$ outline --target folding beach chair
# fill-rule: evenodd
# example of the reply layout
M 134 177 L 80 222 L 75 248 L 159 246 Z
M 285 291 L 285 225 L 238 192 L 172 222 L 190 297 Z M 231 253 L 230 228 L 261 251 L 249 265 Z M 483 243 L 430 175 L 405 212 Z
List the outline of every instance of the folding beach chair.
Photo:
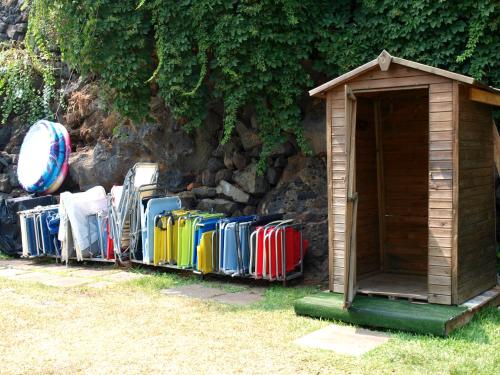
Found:
M 87 249 L 86 256 L 91 259 L 107 259 L 107 255 L 108 233 L 107 229 L 108 223 L 108 211 L 100 211 L 96 213 L 86 216 L 87 226 L 87 236 L 91 242 L 91 246 Z M 92 233 L 96 233 L 93 236 Z
M 58 216 L 58 208 L 56 207 L 54 208 L 45 208 L 41 210 L 35 214 L 36 219 L 35 220 L 37 233 L 39 233 L 39 238 L 40 242 L 41 252 L 44 256 L 45 255 L 59 256 L 59 242 L 56 237 L 58 230 L 54 225 L 59 223 Z M 49 227 L 49 223 L 52 223 L 52 227 L 53 228 Z
M 217 253 L 217 243 L 218 241 L 217 232 L 214 228 L 213 230 L 208 230 L 201 233 L 199 243 L 197 246 L 197 262 L 196 266 L 197 270 L 203 274 L 212 273 L 217 271 L 216 265 L 218 264 Z
M 61 244 L 58 238 L 60 219 L 58 211 L 47 214 L 46 220 L 48 231 L 50 234 L 51 240 L 54 245 L 55 256 L 58 258 L 61 256 Z
M 189 211 L 181 210 L 174 210 L 170 211 L 165 211 L 155 216 L 154 223 L 153 242 L 154 246 L 153 259 L 153 264 L 158 265 L 167 264 L 172 266 L 177 264 L 177 255 L 178 233 L 176 224 L 179 217 L 187 215 Z
M 76 193 L 65 192 L 61 194 L 59 207 L 60 225 L 58 236 L 62 243 L 61 260 L 66 261 L 76 257 L 76 260 L 80 261 L 102 257 L 103 237 L 103 225 L 99 223 L 99 217 L 106 214 L 108 204 L 105 189 L 101 186 L 96 186 L 84 192 Z
M 221 247 L 223 250 L 221 254 L 221 266 L 220 271 L 225 274 L 229 274 L 235 276 L 244 276 L 248 271 L 248 266 L 250 249 L 249 245 L 250 229 L 253 221 L 233 221 L 222 225 L 221 229 L 223 232 L 223 240 L 221 243 Z
M 28 211 L 24 211 L 19 213 L 20 219 L 21 232 L 22 246 L 22 257 L 29 257 L 38 256 L 38 248 L 36 239 L 36 235 L 35 222 L 34 215 Z
M 244 216 L 242 217 L 230 218 L 220 221 L 218 226 L 219 238 L 219 272 L 226 274 L 244 274 L 243 256 L 250 250 L 247 245 L 245 249 L 241 247 L 242 243 L 245 245 L 248 244 L 248 239 L 243 239 L 241 234 L 248 233 L 248 229 L 256 217 L 254 216 Z M 245 229 L 240 232 L 240 226 Z
M 154 240 L 155 220 L 157 216 L 163 213 L 173 211 L 180 209 L 182 204 L 180 198 L 176 196 L 171 197 L 153 198 L 148 200 L 146 210 L 145 209 L 143 220 L 141 220 L 142 226 L 141 231 L 142 233 L 143 263 L 150 264 L 154 263 Z
M 264 226 L 257 227 L 251 235 L 250 242 L 250 258 L 249 265 L 250 273 L 253 277 L 267 279 L 271 281 L 280 280 L 285 282 L 290 279 L 301 275 L 303 271 L 303 257 L 307 249 L 308 242 L 303 240 L 299 224 L 293 224 L 293 220 L 284 220 L 272 222 Z M 301 267 L 299 271 L 295 271 L 297 267 Z
M 115 253 L 121 259 L 124 254 L 132 246 L 132 253 L 136 250 L 140 234 L 140 222 L 137 210 L 140 198 L 139 188 L 143 186 L 156 184 L 158 177 L 158 164 L 154 163 L 136 163 L 128 172 L 125 178 L 123 187 L 119 194 L 118 202 L 112 199 L 108 200 L 108 205 L 110 221 L 110 231 Z M 127 244 L 124 240 L 130 236 L 131 243 Z M 127 237 L 126 228 L 129 227 L 130 233 Z
M 5 199 L 0 196 L 0 241 L 3 252 L 10 255 L 22 254 L 22 235 L 19 229 L 20 225 L 20 217 L 19 212 L 33 209 L 37 207 L 42 207 L 54 205 L 58 202 L 55 197 L 49 195 L 41 197 L 24 196 L 22 197 Z
M 107 254 L 106 259 L 110 260 L 114 259 L 114 247 L 112 235 L 111 230 L 111 217 L 108 216 L 107 224 L 106 229 L 107 237 L 106 248 Z M 108 213 L 109 215 L 109 210 Z
M 168 233 L 167 250 L 167 256 L 169 264 L 173 265 L 177 265 L 178 261 L 179 249 L 180 245 L 179 234 L 179 219 L 184 216 L 189 214 L 189 211 L 185 210 L 177 210 L 171 212 L 168 218 L 167 223 L 171 229 Z
M 186 214 L 177 218 L 176 226 L 177 234 L 177 266 L 180 268 L 188 268 L 192 267 L 192 246 L 193 224 L 194 220 L 200 212 L 198 211 L 188 211 Z
M 197 269 L 198 257 L 198 253 L 197 249 L 201 239 L 203 232 L 210 230 L 215 230 L 216 226 L 220 219 L 224 218 L 226 216 L 221 213 L 200 213 L 193 219 L 192 232 L 191 238 L 192 238 L 191 244 L 192 248 L 191 252 L 192 256 L 192 264 L 194 269 Z
M 22 245 L 22 257 L 34 257 L 56 255 L 60 247 L 59 243 L 49 227 L 48 220 L 53 217 L 57 216 L 58 206 L 54 205 L 49 206 L 42 206 L 31 209 L 18 212 L 20 221 Z
M 155 217 L 154 238 L 154 247 L 153 264 L 156 266 L 163 264 L 167 262 L 167 252 L 168 230 L 168 217 L 164 215 L 158 215 Z

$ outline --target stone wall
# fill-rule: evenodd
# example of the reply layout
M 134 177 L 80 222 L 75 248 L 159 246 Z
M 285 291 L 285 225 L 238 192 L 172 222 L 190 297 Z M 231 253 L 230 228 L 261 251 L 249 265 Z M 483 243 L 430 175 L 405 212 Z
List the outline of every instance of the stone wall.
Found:
M 261 145 L 255 121 L 239 121 L 232 139 L 226 145 L 221 145 L 223 120 L 219 114 L 212 112 L 206 120 L 204 126 L 190 135 L 174 120 L 161 100 L 153 100 L 151 116 L 155 121 L 136 125 L 122 122 L 116 114 L 106 112 L 100 105 L 96 86 L 77 81 L 69 86 L 68 111 L 59 119 L 67 128 L 71 136 L 73 149 L 70 159 L 70 173 L 61 190 L 82 191 L 97 185 L 103 186 L 108 190 L 114 185 L 122 185 L 125 174 L 137 162 L 157 162 L 160 167 L 160 183 L 167 187 L 169 191 L 180 195 L 184 205 L 189 208 L 221 212 L 231 216 L 258 214 L 282 213 L 288 218 L 295 218 L 304 225 L 304 235 L 310 245 L 306 260 L 306 280 L 325 281 L 327 277 L 327 223 L 326 168 L 323 151 L 313 147 L 315 155 L 307 157 L 301 154 L 293 139 L 275 147 L 268 161 L 268 167 L 265 175 L 258 175 L 257 166 Z M 20 124 L 15 122 L 0 128 L 0 193 L 15 196 L 22 194 L 16 175 L 18 153 L 29 124 Z M 318 129 L 324 126 L 324 116 L 317 116 L 317 121 L 305 120 L 304 125 L 311 144 L 321 145 L 324 136 Z
M 261 147 L 257 123 L 251 115 L 238 122 L 232 139 L 226 145 L 219 145 L 223 135 L 222 113 L 213 108 L 202 127 L 189 135 L 173 118 L 160 97 L 151 100 L 151 122 L 135 125 L 124 121 L 116 113 L 109 113 L 100 101 L 98 84 L 75 78 L 65 86 L 65 95 L 68 99 L 67 111 L 58 120 L 65 125 L 71 135 L 72 149 L 69 175 L 61 190 L 82 191 L 100 184 L 108 190 L 114 185 L 121 184 L 129 168 L 139 161 L 156 162 L 160 165 L 160 182 L 172 192 L 180 195 L 186 207 L 223 212 L 231 216 L 257 214 L 283 213 L 288 218 L 295 218 L 304 225 L 304 235 L 309 243 L 309 250 L 305 261 L 306 281 L 324 282 L 327 278 L 327 219 L 324 120 L 324 108 L 321 102 L 306 101 L 304 105 L 304 129 L 315 156 L 306 157 L 301 154 L 292 138 L 275 148 L 268 161 L 268 169 L 264 175 L 257 174 L 257 164 Z M 0 197 L 25 195 L 17 179 L 17 163 L 20 146 L 30 124 L 22 124 L 15 118 L 4 126 L 0 126 Z M 21 11 L 22 0 L 0 0 L 0 41 L 10 40 L 23 41 L 27 28 L 27 11 Z
M 27 28 L 28 15 L 26 10 L 22 11 L 21 8 L 24 2 L 23 0 L 0 0 L 0 42 L 8 40 L 14 40 L 19 41 L 24 39 Z

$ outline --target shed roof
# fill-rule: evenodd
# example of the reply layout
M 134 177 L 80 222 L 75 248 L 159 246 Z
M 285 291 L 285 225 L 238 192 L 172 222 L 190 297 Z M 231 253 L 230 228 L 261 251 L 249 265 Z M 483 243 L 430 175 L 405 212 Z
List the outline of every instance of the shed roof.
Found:
M 500 89 L 488 86 L 470 77 L 438 68 L 412 61 L 390 55 L 386 50 L 383 50 L 381 54 L 375 59 L 352 70 L 309 91 L 310 96 L 322 96 L 327 91 L 378 66 L 384 71 L 389 69 L 391 63 L 393 63 L 441 76 L 467 84 L 477 86 L 481 88 L 495 93 L 500 95 Z

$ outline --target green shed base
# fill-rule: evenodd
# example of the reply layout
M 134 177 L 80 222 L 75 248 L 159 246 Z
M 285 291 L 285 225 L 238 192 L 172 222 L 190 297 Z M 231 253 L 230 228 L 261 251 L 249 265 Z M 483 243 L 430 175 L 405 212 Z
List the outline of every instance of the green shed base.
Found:
M 341 321 L 363 326 L 375 327 L 407 331 L 423 334 L 430 334 L 438 336 L 446 336 L 454 329 L 460 326 L 459 322 L 466 321 L 461 317 L 468 313 L 467 307 L 461 306 L 450 306 L 422 303 L 413 303 L 403 300 L 391 300 L 384 298 L 359 295 L 355 297 L 351 308 L 347 310 L 342 309 L 343 301 L 343 294 L 328 292 L 323 292 L 298 299 L 294 305 L 296 314 L 307 316 Z

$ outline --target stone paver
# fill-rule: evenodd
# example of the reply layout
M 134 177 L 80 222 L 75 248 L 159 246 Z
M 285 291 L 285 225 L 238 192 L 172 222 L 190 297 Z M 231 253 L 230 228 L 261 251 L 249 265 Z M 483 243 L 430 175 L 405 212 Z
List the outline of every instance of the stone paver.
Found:
M 82 277 L 86 278 L 89 277 L 106 277 L 110 275 L 114 274 L 121 271 L 119 271 L 114 269 L 105 269 L 99 268 L 95 269 L 89 268 L 91 269 L 75 269 L 77 270 L 70 269 L 70 274 L 71 276 Z
M 25 272 L 25 273 L 15 276 L 13 279 L 17 281 L 22 281 L 39 282 L 43 284 L 47 285 L 48 280 L 51 280 L 59 277 L 61 277 L 57 275 L 44 272 Z
M 220 296 L 227 293 L 221 289 L 208 287 L 205 287 L 199 284 L 192 284 L 169 289 L 162 290 L 161 293 L 172 296 L 182 296 L 199 299 L 211 299 L 217 296 Z
M 11 259 L 7 259 L 3 260 L 0 260 L 0 268 L 2 268 L 14 266 L 18 266 L 22 264 L 26 264 L 31 263 L 31 261 L 27 261 Z
M 25 270 L 21 270 L 12 268 L 3 268 L 1 269 L 0 270 L 0 277 L 13 278 L 19 275 L 25 273 L 30 271 Z
M 119 271 L 108 275 L 104 275 L 103 277 L 105 280 L 117 282 L 121 282 L 133 280 L 137 279 L 148 276 L 146 275 L 130 272 Z
M 259 302 L 263 299 L 263 294 L 257 293 L 250 291 L 241 291 L 243 292 L 228 293 L 216 296 L 212 299 L 215 301 L 228 304 L 241 305 L 247 305 Z
M 390 339 L 390 335 L 382 332 L 348 326 L 343 326 L 332 324 L 296 340 L 295 343 L 301 346 L 318 349 L 330 350 L 340 354 L 355 356 L 359 356 L 385 343 Z
M 171 296 L 181 296 L 204 300 L 210 300 L 222 303 L 238 305 L 246 305 L 258 302 L 263 299 L 263 290 L 259 289 L 250 289 L 238 292 L 229 292 L 222 289 L 204 286 L 200 284 L 191 284 L 193 285 L 188 285 L 162 290 L 163 294 Z
M 37 282 L 50 286 L 59 287 L 67 287 L 88 286 L 94 288 L 103 288 L 120 282 L 137 279 L 146 276 L 137 273 L 127 272 L 115 268 L 101 267 L 90 268 L 78 267 L 65 267 L 61 264 L 49 263 L 38 263 L 32 260 L 16 259 L 12 260 L 0 260 L 0 276 L 11 280 Z
M 22 263 L 18 265 L 12 265 L 8 267 L 13 268 L 25 270 L 31 271 L 29 270 L 38 270 L 44 267 L 41 265 L 37 265 L 29 263 Z
M 108 287 L 112 285 L 114 285 L 114 283 L 109 281 L 100 281 L 98 282 L 94 282 L 87 285 L 89 287 L 93 288 L 100 289 Z
M 70 287 L 81 286 L 89 283 L 90 280 L 86 279 L 87 278 L 82 278 L 67 276 L 59 276 L 43 281 L 42 283 L 49 286 L 60 287 Z

